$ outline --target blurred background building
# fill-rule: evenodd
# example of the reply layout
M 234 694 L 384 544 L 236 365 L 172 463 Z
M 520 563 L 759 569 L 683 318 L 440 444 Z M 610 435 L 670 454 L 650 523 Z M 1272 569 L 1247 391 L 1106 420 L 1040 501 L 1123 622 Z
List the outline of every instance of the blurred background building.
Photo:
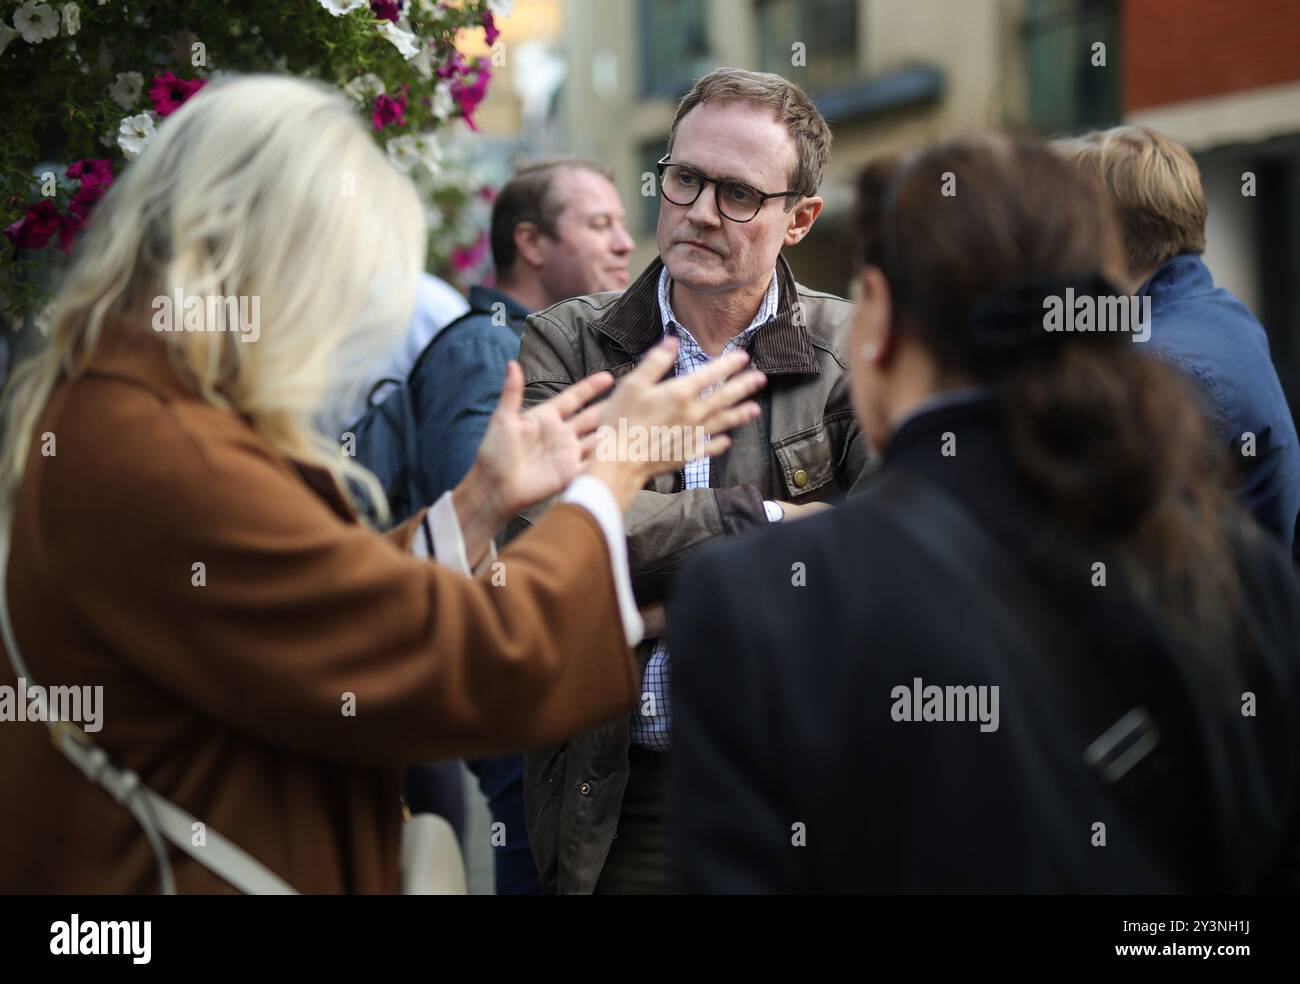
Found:
M 1243 298 L 1270 331 L 1275 358 L 1294 407 L 1300 406 L 1300 89 L 1300 2 L 1296 0 L 520 0 L 502 25 L 506 56 L 478 118 L 503 174 L 514 157 L 543 153 L 582 153 L 613 166 L 638 244 L 637 265 L 653 256 L 657 197 L 642 194 L 664 149 L 676 101 L 700 75 L 721 64 L 775 72 L 799 83 L 812 95 L 834 130 L 835 146 L 823 194 L 827 205 L 811 236 L 787 255 L 801 282 L 843 293 L 854 266 L 848 220 L 854 171 L 870 156 L 983 127 L 1001 126 L 1054 135 L 1128 122 L 1148 124 L 1187 144 L 1201 164 L 1210 208 L 1207 260 L 1218 282 Z

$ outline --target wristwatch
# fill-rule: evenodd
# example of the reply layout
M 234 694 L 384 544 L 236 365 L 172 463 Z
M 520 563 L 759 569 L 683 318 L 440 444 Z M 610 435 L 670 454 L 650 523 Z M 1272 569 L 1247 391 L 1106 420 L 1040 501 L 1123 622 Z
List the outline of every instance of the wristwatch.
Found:
M 784 509 L 778 502 L 770 500 L 764 500 L 763 503 L 765 509 L 766 517 L 769 523 L 778 523 L 783 521 L 785 517 L 785 513 Z

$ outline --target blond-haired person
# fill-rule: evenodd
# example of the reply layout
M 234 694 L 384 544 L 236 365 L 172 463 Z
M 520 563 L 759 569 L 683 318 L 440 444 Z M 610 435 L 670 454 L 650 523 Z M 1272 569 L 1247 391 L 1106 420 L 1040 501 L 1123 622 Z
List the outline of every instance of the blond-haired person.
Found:
M 423 214 L 412 186 L 386 162 L 355 115 L 339 96 L 298 79 L 251 77 L 208 87 L 174 115 L 108 193 L 61 293 L 47 348 L 19 371 L 11 387 L 3 465 L 5 520 L 13 519 L 6 596 L 17 646 L 36 685 L 103 687 L 101 716 L 91 740 L 150 787 L 300 892 L 393 892 L 398 886 L 400 767 L 409 761 L 494 752 L 554 741 L 630 708 L 637 688 L 630 651 L 642 632 L 627 580 L 621 512 L 649 475 L 673 462 L 593 461 L 589 451 L 601 420 L 728 429 L 758 412 L 742 399 L 762 383 L 758 372 L 739 373 L 704 401 L 687 381 L 656 383 L 674 361 L 670 346 L 595 407 L 581 408 L 611 385 L 607 375 L 582 382 L 541 407 L 521 414 L 522 374 L 513 365 L 475 467 L 456 490 L 384 537 L 361 524 L 344 490 L 372 490 L 375 481 L 311 425 L 318 408 L 375 353 L 385 352 L 407 321 L 423 256 Z M 10 793 L 0 826 L 0 886 L 7 891 L 149 892 L 159 885 L 154 856 L 131 815 L 62 759 L 40 723 L 3 723 L 0 785 Z M 464 576 L 491 558 L 490 538 L 517 508 L 566 489 L 565 504 L 500 555 L 493 580 Z M 207 868 L 200 858 L 169 850 L 179 891 L 231 891 L 233 886 Z M 183 298 L 243 298 L 223 323 Z M 713 383 L 737 372 L 738 359 L 714 372 Z M 6 662 L 0 684 L 18 686 Z
M 1267 334 L 1253 314 L 1230 292 L 1216 285 L 1203 260 L 1207 208 L 1199 171 L 1190 154 L 1177 142 L 1147 127 L 1123 126 L 1056 143 L 1058 147 L 1107 193 L 1120 227 L 1130 278 L 1139 295 L 1150 298 L 1150 349 L 1182 369 L 1197 386 L 1235 465 L 1236 492 L 1240 501 L 1300 565 L 1300 441 L 1270 353 Z

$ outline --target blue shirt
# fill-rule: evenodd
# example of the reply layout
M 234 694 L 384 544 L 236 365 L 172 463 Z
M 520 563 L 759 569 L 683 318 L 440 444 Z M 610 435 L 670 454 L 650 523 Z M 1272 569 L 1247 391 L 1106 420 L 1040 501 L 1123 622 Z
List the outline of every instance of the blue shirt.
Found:
M 416 414 L 420 488 L 429 503 L 456 486 L 472 466 L 491 417 L 499 400 L 508 362 L 517 358 L 524 322 L 530 312 L 505 293 L 481 286 L 470 289 L 470 314 L 446 328 L 433 353 L 421 364 L 418 379 L 412 378 L 412 398 Z
M 1287 552 L 1300 565 L 1300 448 L 1296 428 L 1270 355 L 1266 332 L 1249 310 L 1229 291 L 1215 286 L 1210 272 L 1199 256 L 1184 254 L 1164 262 L 1138 292 L 1151 297 L 1151 349 L 1185 371 L 1199 386 L 1243 479 L 1235 494 L 1262 526 L 1279 538 Z M 1253 435 L 1253 455 L 1249 454 L 1250 442 L 1246 435 Z

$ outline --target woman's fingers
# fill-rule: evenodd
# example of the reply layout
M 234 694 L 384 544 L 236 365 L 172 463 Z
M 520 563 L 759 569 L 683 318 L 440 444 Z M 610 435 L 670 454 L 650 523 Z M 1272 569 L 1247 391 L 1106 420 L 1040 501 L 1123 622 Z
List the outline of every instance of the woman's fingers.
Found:
M 659 382 L 672 367 L 675 361 L 678 347 L 677 339 L 667 338 L 645 352 L 636 368 L 624 378 L 624 386 L 629 380 L 651 385 Z
M 720 409 L 706 419 L 700 426 L 710 435 L 723 433 L 757 418 L 761 412 L 759 406 L 756 402 L 750 401 L 739 406 Z
M 548 407 L 555 410 L 562 418 L 568 418 L 596 397 L 610 388 L 614 382 L 612 374 L 602 371 L 586 377 L 574 383 L 535 408 Z
M 749 355 L 742 351 L 736 351 L 708 363 L 703 367 L 685 376 L 678 378 L 668 385 L 687 392 L 696 398 L 702 392 L 715 386 L 732 376 L 749 363 Z
M 511 417 L 517 415 L 522 404 L 524 384 L 522 370 L 517 361 L 511 360 L 507 366 L 506 374 L 496 412 Z
M 581 437 L 595 430 L 599 425 L 605 413 L 605 408 L 601 403 L 588 407 L 566 421 L 567 425 L 572 429 L 575 434 Z
M 707 397 L 700 401 L 700 410 L 703 417 L 708 417 L 756 393 L 766 383 L 766 376 L 760 370 L 751 370 L 732 377 Z
M 703 452 L 697 455 L 691 460 L 698 460 L 702 458 L 713 458 L 727 450 L 731 445 L 731 438 L 724 434 L 709 436 L 708 441 L 696 447 Z

